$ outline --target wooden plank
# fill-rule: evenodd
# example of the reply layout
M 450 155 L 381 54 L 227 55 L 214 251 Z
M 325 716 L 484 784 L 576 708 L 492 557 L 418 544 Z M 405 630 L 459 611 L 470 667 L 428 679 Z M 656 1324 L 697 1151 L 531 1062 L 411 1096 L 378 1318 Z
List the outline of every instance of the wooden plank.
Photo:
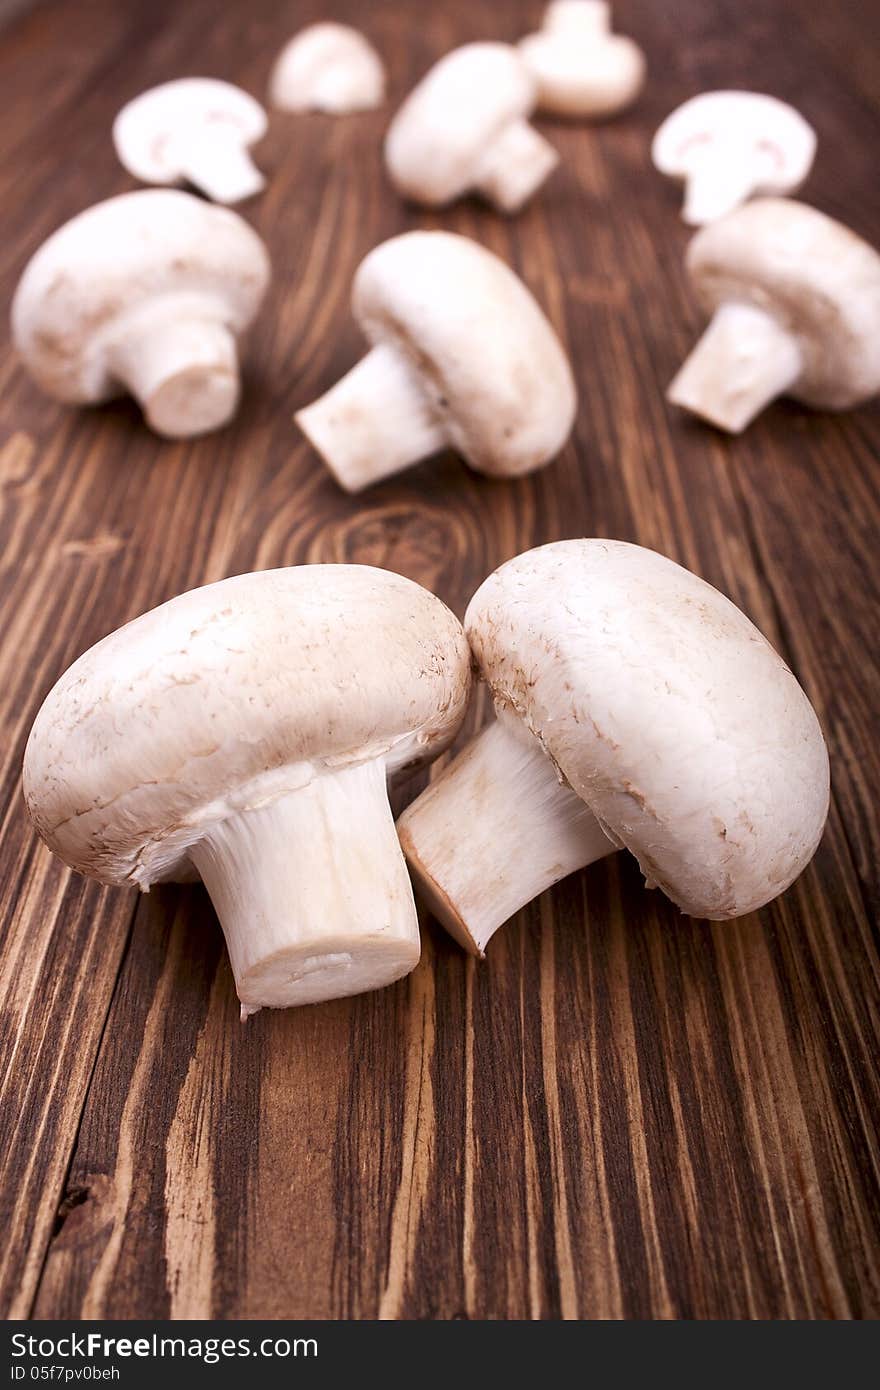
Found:
M 668 410 L 662 392 L 700 328 L 680 264 L 688 233 L 677 217 L 678 190 L 649 170 L 649 135 L 674 104 L 702 87 L 742 84 L 793 99 L 820 130 L 820 155 L 803 195 L 880 243 L 880 193 L 871 161 L 880 135 L 880 15 L 779 0 L 745 12 L 731 0 L 682 0 L 667 14 L 641 0 L 620 1 L 616 22 L 647 48 L 652 79 L 637 109 L 607 127 L 545 127 L 562 154 L 562 170 L 521 216 L 508 222 L 471 203 L 437 216 L 400 205 L 383 179 L 379 150 L 387 112 L 345 120 L 276 116 L 258 158 L 271 177 L 265 195 L 244 209 L 273 253 L 276 287 L 246 350 L 246 397 L 234 426 L 207 440 L 169 446 L 149 436 L 131 403 L 76 415 L 41 399 L 5 347 L 0 360 L 0 703 L 3 828 L 0 840 L 0 1069 L 1 1211 L 12 1237 L 0 1262 L 1 1307 L 14 1316 L 779 1317 L 877 1316 L 880 1312 L 878 1143 L 877 742 L 876 549 L 880 415 L 876 403 L 839 420 L 780 405 L 731 442 Z M 235 1023 L 234 993 L 213 914 L 201 888 L 164 888 L 141 900 L 82 884 L 36 846 L 19 804 L 18 769 L 28 726 L 46 689 L 76 654 L 119 623 L 189 586 L 253 567 L 337 559 L 385 565 L 429 585 L 460 613 L 481 577 L 507 557 L 543 540 L 586 534 L 615 536 L 662 549 L 729 593 L 780 647 L 815 701 L 829 735 L 835 788 L 831 823 L 815 863 L 780 903 L 733 926 L 690 923 L 642 885 L 635 864 L 620 856 L 560 885 L 499 934 L 482 966 L 464 957 L 426 918 L 424 960 L 410 979 L 377 995 Z M 353 500 L 340 494 L 291 424 L 291 413 L 345 372 L 361 348 L 347 308 L 352 271 L 375 242 L 411 226 L 446 226 L 476 237 L 514 264 L 546 306 L 575 360 L 582 404 L 573 441 L 556 464 L 532 479 L 493 484 L 447 455 Z M 169 75 L 214 71 L 260 94 L 279 43 L 321 6 L 154 4 L 133 18 L 106 0 L 53 0 L 7 29 L 0 70 L 9 98 L 4 188 L 10 213 L 0 275 L 9 293 L 27 256 L 52 227 L 86 203 L 133 186 L 114 162 L 108 126 L 126 96 Z M 470 38 L 519 36 L 538 13 L 524 1 L 454 0 L 428 8 L 391 0 L 364 13 L 352 0 L 338 14 L 364 24 L 389 59 L 394 103 L 441 52 Z M 54 80 L 43 100 L 28 80 L 37 55 Z

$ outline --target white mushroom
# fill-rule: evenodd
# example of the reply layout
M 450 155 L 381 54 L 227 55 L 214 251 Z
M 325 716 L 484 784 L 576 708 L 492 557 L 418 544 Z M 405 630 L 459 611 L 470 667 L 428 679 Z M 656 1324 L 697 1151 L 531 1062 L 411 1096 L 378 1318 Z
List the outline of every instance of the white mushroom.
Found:
M 412 872 L 433 911 L 463 945 L 480 954 L 499 925 L 558 879 L 622 847 L 635 854 L 650 886 L 660 886 L 687 914 L 719 920 L 750 912 L 781 894 L 808 863 L 821 837 L 829 800 L 828 756 L 815 713 L 791 671 L 741 611 L 702 580 L 658 554 L 620 541 L 574 540 L 550 544 L 512 559 L 486 580 L 469 604 L 464 624 L 480 672 L 494 698 L 497 717 L 405 812 L 397 826 Z
M 355 274 L 352 309 L 371 346 L 370 352 L 322 398 L 298 412 L 295 419 L 343 487 L 354 492 L 451 445 L 477 470 L 493 476 L 517 476 L 542 466 L 558 453 L 571 431 L 577 398 L 569 362 L 549 322 L 525 286 L 501 260 L 473 241 L 451 233 L 418 231 L 392 238 L 369 253 Z
M 555 149 L 527 122 L 536 102 L 536 84 L 521 55 L 514 47 L 499 43 L 475 43 L 456 49 L 436 64 L 410 94 L 392 121 L 385 142 L 385 162 L 393 184 L 402 195 L 426 206 L 443 206 L 474 190 L 501 210 L 512 214 L 527 202 L 559 162 Z
M 240 396 L 236 340 L 255 315 L 267 287 L 270 273 L 267 253 L 257 234 L 236 214 L 182 192 L 153 190 L 126 194 L 93 206 L 57 230 L 32 257 L 16 290 L 12 308 L 13 339 L 28 370 L 46 393 L 70 404 L 99 403 L 129 391 L 138 399 L 153 430 L 170 437 L 195 435 L 218 428 L 233 416 Z
M 631 105 L 642 88 L 645 74 L 645 60 L 642 51 L 631 39 L 611 34 L 611 6 L 604 0 L 553 0 L 547 8 L 540 31 L 521 40 L 518 48 L 537 81 L 539 110 L 564 117 L 600 118 L 614 114 Z
M 815 407 L 842 411 L 880 392 L 880 254 L 849 230 L 811 207 L 786 199 L 764 199 L 751 202 L 696 234 L 688 248 L 686 264 L 701 303 L 713 320 L 669 388 L 668 400 L 730 432 L 740 432 L 776 397 L 786 394 Z
M 218 203 L 234 203 L 259 193 L 266 182 L 249 155 L 248 148 L 262 138 L 267 128 L 267 115 L 259 103 L 246 92 L 227 82 L 206 78 L 188 78 L 169 82 L 151 89 L 129 102 L 119 113 L 113 125 L 113 139 L 119 159 L 128 172 L 145 183 L 164 185 L 188 182 Z
M 658 129 L 652 145 L 652 159 L 659 172 L 685 181 L 684 221 L 700 226 L 728 213 L 756 193 L 780 194 L 794 191 L 808 175 L 815 155 L 816 137 L 814 130 L 794 108 L 772 96 L 742 91 L 714 91 L 694 97 L 675 110 Z
M 275 107 L 292 111 L 314 110 L 333 114 L 341 114 L 378 108 L 383 104 L 385 93 L 385 70 L 378 53 L 362 33 L 348 25 L 332 22 L 322 22 L 307 26 L 293 37 L 279 55 L 270 77 L 270 100 Z
M 178 596 L 113 633 L 79 658 L 52 689 L 36 718 L 25 752 L 23 786 L 29 812 L 41 837 L 69 866 L 106 884 L 131 884 L 145 891 L 154 883 L 202 876 L 223 927 L 243 1017 L 263 1007 L 286 1007 L 378 988 L 411 971 L 420 956 L 417 916 L 387 797 L 386 783 L 400 768 L 434 758 L 454 735 L 466 708 L 470 679 L 469 652 L 460 624 L 436 597 L 400 575 L 364 566 L 318 565 L 241 575 Z

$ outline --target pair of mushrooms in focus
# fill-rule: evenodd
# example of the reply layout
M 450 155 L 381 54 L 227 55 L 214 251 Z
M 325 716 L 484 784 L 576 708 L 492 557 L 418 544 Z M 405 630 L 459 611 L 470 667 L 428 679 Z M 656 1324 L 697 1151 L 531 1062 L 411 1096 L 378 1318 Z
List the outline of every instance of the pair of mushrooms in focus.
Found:
M 815 712 L 791 672 L 740 609 L 703 581 L 657 553 L 618 541 L 578 540 L 553 543 L 506 562 L 476 591 L 461 625 L 439 599 L 399 574 L 357 565 L 315 565 L 236 576 L 179 596 L 105 638 L 76 661 L 45 699 L 27 742 L 22 780 L 28 810 L 41 837 L 68 865 L 105 883 L 138 885 L 202 877 L 224 932 L 243 1014 L 348 995 L 390 984 L 416 966 L 420 949 L 418 923 L 404 853 L 427 904 L 463 945 L 480 954 L 503 921 L 560 878 L 623 847 L 635 854 L 650 886 L 658 885 L 688 914 L 722 920 L 752 911 L 780 894 L 809 862 L 822 834 L 830 795 L 827 754 Z M 436 757 L 456 737 L 469 703 L 472 659 L 493 697 L 496 717 L 408 808 L 395 829 L 386 793 L 389 778 Z

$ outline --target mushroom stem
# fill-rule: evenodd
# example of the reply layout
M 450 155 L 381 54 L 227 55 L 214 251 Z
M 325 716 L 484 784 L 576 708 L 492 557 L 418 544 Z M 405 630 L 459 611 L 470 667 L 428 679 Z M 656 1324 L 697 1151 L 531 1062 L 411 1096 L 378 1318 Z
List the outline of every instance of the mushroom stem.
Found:
M 225 935 L 243 1019 L 263 1007 L 286 1007 L 354 994 L 387 985 L 415 968 L 420 950 L 417 915 L 388 800 L 382 759 L 316 776 L 310 783 L 268 804 L 233 815 L 213 826 L 189 853 L 207 888 Z
M 180 170 L 187 181 L 199 189 L 213 201 L 224 204 L 236 203 L 259 193 L 265 185 L 265 179 L 251 158 L 246 146 L 237 144 L 227 131 L 214 139 L 200 133 L 199 137 L 178 147 L 177 154 Z
M 688 225 L 699 226 L 712 222 L 732 211 L 751 196 L 757 184 L 754 160 L 746 157 L 751 151 L 732 141 L 725 147 L 714 141 L 708 146 L 706 156 L 687 174 L 682 218 Z
M 770 313 L 751 304 L 728 302 L 720 306 L 708 327 L 668 389 L 667 400 L 732 433 L 739 433 L 773 400 L 787 391 L 799 377 L 803 369 L 801 349 L 795 336 Z
M 559 780 L 554 766 L 535 737 L 514 717 L 502 715 L 481 732 L 400 818 L 397 831 L 412 874 L 432 912 L 465 948 L 481 956 L 491 936 L 510 916 L 561 878 L 611 853 L 617 848 L 579 797 Z
M 139 400 L 150 425 L 159 434 L 172 438 L 193 436 L 211 431 L 225 424 L 234 415 L 240 394 L 235 338 L 219 318 L 208 316 L 203 306 L 194 307 L 172 302 L 159 314 L 131 315 L 123 322 L 108 353 L 109 371 Z
M 358 364 L 320 399 L 296 413 L 295 420 L 328 465 L 341 486 L 351 493 L 396 473 L 443 448 L 447 441 L 446 432 L 434 413 L 416 372 L 410 365 L 403 350 L 389 343 L 375 346 Z
M 546 140 L 523 118 L 509 123 L 488 146 L 474 185 L 487 199 L 503 212 L 512 213 L 517 211 L 532 195 L 558 164 L 559 156 L 554 147 Z

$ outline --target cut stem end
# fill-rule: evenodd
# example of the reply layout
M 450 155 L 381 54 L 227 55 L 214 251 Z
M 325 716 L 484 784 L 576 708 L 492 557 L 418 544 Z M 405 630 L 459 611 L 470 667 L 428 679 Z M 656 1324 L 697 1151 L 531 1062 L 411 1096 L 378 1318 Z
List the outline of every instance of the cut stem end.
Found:
M 522 207 L 557 166 L 559 159 L 556 149 L 523 118 L 507 125 L 488 148 L 475 185 L 481 194 L 502 212 L 514 213 Z
M 670 402 L 731 433 L 739 433 L 773 400 L 787 391 L 799 378 L 803 368 L 801 350 L 794 336 L 767 311 L 746 303 L 725 303 L 717 310 L 709 326 L 669 387 L 667 397 Z
M 560 879 L 616 849 L 586 805 L 567 787 L 559 782 L 555 768 L 537 741 L 514 716 L 502 716 L 488 726 L 405 812 L 398 822 L 398 834 L 415 881 L 428 907 L 460 944 L 480 956 L 493 934 L 508 918 Z
M 430 403 L 415 371 L 401 350 L 385 344 L 375 347 L 325 395 L 297 413 L 294 420 L 324 460 L 338 482 L 346 491 L 355 492 L 392 475 L 444 448 L 446 433 L 432 412 Z

